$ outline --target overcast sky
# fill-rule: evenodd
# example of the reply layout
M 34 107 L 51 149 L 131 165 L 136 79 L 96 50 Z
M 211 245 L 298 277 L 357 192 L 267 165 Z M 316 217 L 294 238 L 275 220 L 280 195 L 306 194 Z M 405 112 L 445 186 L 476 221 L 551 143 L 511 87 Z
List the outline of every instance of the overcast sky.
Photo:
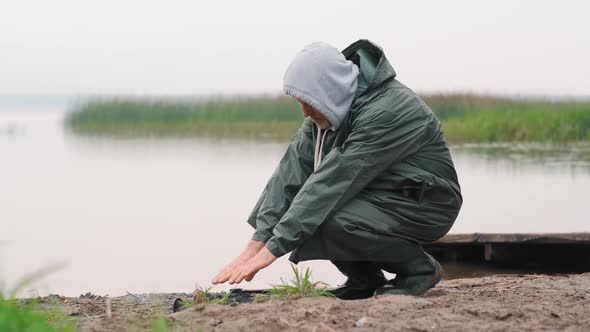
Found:
M 296 52 L 311 42 L 324 41 L 342 49 L 360 38 L 367 38 L 382 46 L 402 82 L 419 92 L 454 91 L 534 95 L 590 95 L 590 1 L 499 0 L 365 1 L 321 0 L 277 1 L 170 1 L 82 0 L 22 1 L 0 0 L 0 94 L 128 94 L 187 95 L 280 92 L 284 71 Z

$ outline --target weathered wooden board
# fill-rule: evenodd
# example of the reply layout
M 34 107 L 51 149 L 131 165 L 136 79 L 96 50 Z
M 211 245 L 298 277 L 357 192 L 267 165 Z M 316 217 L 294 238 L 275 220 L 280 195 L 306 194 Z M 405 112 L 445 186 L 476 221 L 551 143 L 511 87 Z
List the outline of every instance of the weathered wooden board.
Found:
M 424 249 L 444 264 L 468 264 L 472 270 L 476 266 L 486 268 L 494 265 L 515 268 L 515 271 L 525 271 L 537 273 L 555 273 L 590 272 L 590 233 L 584 232 L 582 233 L 490 233 L 450 234 L 435 242 L 423 244 Z
M 438 244 L 485 243 L 525 243 L 562 244 L 569 243 L 590 244 L 590 232 L 584 232 L 580 233 L 482 233 L 460 234 L 448 234 L 433 244 Z

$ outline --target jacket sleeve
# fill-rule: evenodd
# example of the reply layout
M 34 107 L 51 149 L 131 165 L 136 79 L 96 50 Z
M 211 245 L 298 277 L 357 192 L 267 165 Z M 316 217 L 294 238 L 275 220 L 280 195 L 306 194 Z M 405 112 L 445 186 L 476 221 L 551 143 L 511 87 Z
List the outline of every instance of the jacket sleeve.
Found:
M 352 129 L 344 144 L 328 153 L 320 166 L 309 178 L 295 197 L 288 210 L 274 228 L 273 235 L 266 243 L 267 249 L 276 257 L 286 254 L 299 246 L 316 231 L 316 230 L 331 214 L 356 195 L 372 180 L 392 165 L 419 150 L 424 143 L 426 132 L 436 128 L 438 121 L 430 113 L 418 107 L 408 112 L 380 111 L 360 112 L 352 124 Z
M 311 120 L 306 119 L 289 145 L 278 166 L 269 180 L 263 192 L 248 219 L 248 223 L 252 225 L 256 229 L 252 239 L 257 241 L 266 242 L 271 238 L 273 229 L 287 210 L 296 195 L 309 177 L 313 170 L 313 143 L 312 124 Z

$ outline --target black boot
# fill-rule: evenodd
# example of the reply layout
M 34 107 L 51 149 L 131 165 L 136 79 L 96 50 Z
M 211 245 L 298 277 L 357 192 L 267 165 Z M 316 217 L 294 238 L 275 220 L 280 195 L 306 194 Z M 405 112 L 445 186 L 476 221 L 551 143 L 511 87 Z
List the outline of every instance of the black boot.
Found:
M 426 253 L 424 255 L 409 261 L 401 263 L 389 264 L 385 264 L 381 267 L 387 271 L 392 273 L 396 273 L 396 278 L 390 281 L 384 286 L 377 289 L 374 294 L 375 296 L 387 294 L 394 295 L 411 295 L 418 296 L 422 295 L 428 290 L 434 287 L 442 279 L 443 270 L 439 263 L 433 257 Z
M 364 262 L 354 261 L 349 262 L 345 261 L 332 261 L 333 264 L 348 278 L 344 285 L 334 289 L 330 289 L 330 292 L 340 299 L 347 300 L 353 300 L 371 298 L 374 294 L 375 290 L 386 284 L 387 280 L 384 276 L 380 268 L 373 263 L 369 262 Z

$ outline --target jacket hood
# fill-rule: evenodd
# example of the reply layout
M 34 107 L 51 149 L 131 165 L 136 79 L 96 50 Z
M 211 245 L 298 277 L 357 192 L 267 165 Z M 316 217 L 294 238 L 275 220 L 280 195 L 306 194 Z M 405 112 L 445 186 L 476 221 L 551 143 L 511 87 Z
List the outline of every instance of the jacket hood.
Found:
M 313 107 L 323 114 L 330 122 L 333 130 L 338 129 L 348 111 L 357 92 L 359 70 L 358 66 L 348 59 L 336 48 L 323 42 L 316 42 L 305 47 L 297 54 L 287 69 L 284 76 L 283 89 L 284 93 L 302 101 Z
M 396 72 L 386 58 L 381 47 L 374 43 L 366 39 L 360 39 L 350 45 L 342 51 L 345 58 L 353 62 L 361 69 L 358 78 L 358 89 L 356 96 L 362 95 L 365 91 L 369 91 L 377 88 L 385 82 L 392 79 L 396 76 Z

